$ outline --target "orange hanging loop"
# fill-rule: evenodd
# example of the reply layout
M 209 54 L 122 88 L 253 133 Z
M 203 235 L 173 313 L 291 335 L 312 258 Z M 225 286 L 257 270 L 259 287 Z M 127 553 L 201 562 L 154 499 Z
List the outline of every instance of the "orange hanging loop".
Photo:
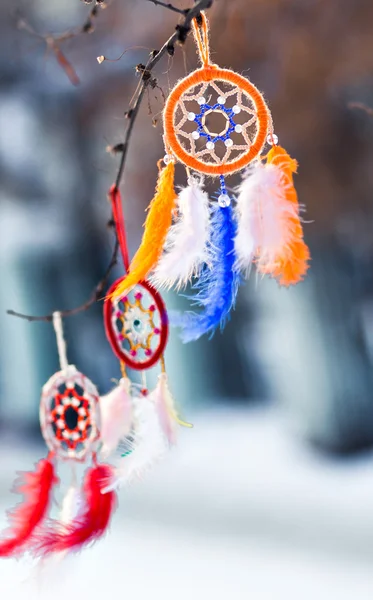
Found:
M 208 37 L 209 31 L 208 22 L 204 12 L 201 12 L 199 17 L 197 17 L 192 21 L 193 31 L 198 50 L 199 56 L 203 65 L 204 66 L 211 65 L 210 60 L 209 41 Z

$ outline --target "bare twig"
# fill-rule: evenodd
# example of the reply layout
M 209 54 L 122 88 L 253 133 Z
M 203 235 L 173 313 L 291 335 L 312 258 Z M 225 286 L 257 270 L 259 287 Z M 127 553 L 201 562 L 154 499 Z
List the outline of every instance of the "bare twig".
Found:
M 104 3 L 99 2 L 90 10 L 86 20 L 82 26 L 68 30 L 60 34 L 41 34 L 37 32 L 22 18 L 18 19 L 17 25 L 19 29 L 23 29 L 35 37 L 44 41 L 48 49 L 53 52 L 58 63 L 65 72 L 73 85 L 79 85 L 80 81 L 78 76 L 73 66 L 66 57 L 61 48 L 61 44 L 84 33 L 92 33 L 94 30 L 94 23 L 99 13 L 100 8 L 104 8 Z
M 160 0 L 148 0 L 151 2 L 155 5 L 157 6 L 161 6 L 179 14 L 185 16 L 189 11 L 189 9 L 180 9 L 174 6 L 170 3 L 167 3 Z
M 353 109 L 358 109 L 364 111 L 367 115 L 372 116 L 373 116 L 373 108 L 370 107 L 361 102 L 352 102 L 348 103 L 348 108 Z
M 75 69 L 71 63 L 67 58 L 53 38 L 47 38 L 46 41 L 47 45 L 53 52 L 57 61 L 60 66 L 65 72 L 72 84 L 76 86 L 80 84 L 80 80 L 75 70 Z
M 146 50 L 150 49 L 144 46 L 132 46 L 128 48 L 127 48 L 116 58 L 111 59 L 103 55 L 98 56 L 97 59 L 98 63 L 101 64 L 105 61 L 108 62 L 118 62 L 128 51 L 140 49 Z
M 191 27 L 192 20 L 199 15 L 201 11 L 209 8 L 212 4 L 213 0 L 198 0 L 192 8 L 188 10 L 183 22 L 176 27 L 176 31 L 173 34 L 164 44 L 159 51 L 153 51 L 151 57 L 146 66 L 142 71 L 140 85 L 132 107 L 130 107 L 126 114 L 129 121 L 124 137 L 122 154 L 115 183 L 118 189 L 122 179 L 128 150 L 129 143 L 133 128 L 146 88 L 152 80 L 151 73 L 153 69 L 163 56 L 167 54 L 173 55 L 176 43 L 184 43 Z
M 94 289 L 89 299 L 81 305 L 72 309 L 60 311 L 61 316 L 64 317 L 72 316 L 87 310 L 96 302 L 100 300 L 106 286 L 107 286 L 110 274 L 114 267 L 118 263 L 119 243 L 116 239 L 112 256 L 109 264 L 103 277 Z M 7 310 L 7 315 L 15 316 L 32 322 L 37 321 L 44 321 L 49 322 L 53 321 L 53 314 L 38 316 L 27 315 L 11 310 Z
M 115 185 L 119 188 L 123 175 L 132 131 L 143 99 L 148 86 L 157 88 L 157 81 L 152 76 L 151 72 L 164 55 L 174 56 L 175 45 L 184 43 L 191 28 L 192 20 L 199 15 L 201 11 L 209 8 L 214 0 L 198 0 L 193 7 L 181 12 L 184 16 L 183 22 L 176 27 L 175 31 L 163 45 L 159 51 L 153 51 L 147 64 L 145 65 L 140 64 L 136 66 L 136 70 L 140 75 L 140 80 L 131 101 L 129 109 L 125 113 L 128 120 L 123 142 L 109 149 L 114 155 L 121 154 Z M 118 262 L 119 246 L 117 237 L 112 257 L 104 275 L 95 288 L 89 299 L 81 305 L 72 309 L 60 311 L 62 317 L 73 316 L 90 308 L 101 296 L 107 284 L 111 271 Z M 42 316 L 25 315 L 8 309 L 7 314 L 31 321 L 53 321 L 53 314 Z M 63 41 L 74 35 L 67 33 L 51 38 L 57 43 Z M 176 12 L 180 11 L 174 7 L 156 0 L 151 0 L 154 4 L 158 4 Z M 95 9 L 97 4 L 91 12 Z

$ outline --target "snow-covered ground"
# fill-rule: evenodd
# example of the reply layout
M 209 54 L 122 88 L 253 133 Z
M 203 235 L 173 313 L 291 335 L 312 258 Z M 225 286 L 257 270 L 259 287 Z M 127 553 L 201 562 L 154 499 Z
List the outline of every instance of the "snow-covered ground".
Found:
M 177 449 L 141 483 L 121 492 L 120 509 L 114 518 L 111 532 L 102 543 L 63 563 L 36 567 L 27 559 L 21 562 L 5 561 L 0 562 L 0 596 L 11 600 L 45 598 L 67 599 L 87 597 L 94 599 L 121 596 L 135 600 L 190 600 L 242 600 L 351 600 L 371 600 L 373 595 L 373 456 L 346 461 L 332 462 L 315 455 L 290 435 L 285 426 L 273 411 L 218 411 L 197 415 L 194 430 L 183 432 Z M 28 469 L 37 455 L 33 449 L 14 451 L 10 446 L 2 448 L 1 489 L 2 526 L 5 522 L 4 509 L 15 499 L 7 491 L 16 469 Z

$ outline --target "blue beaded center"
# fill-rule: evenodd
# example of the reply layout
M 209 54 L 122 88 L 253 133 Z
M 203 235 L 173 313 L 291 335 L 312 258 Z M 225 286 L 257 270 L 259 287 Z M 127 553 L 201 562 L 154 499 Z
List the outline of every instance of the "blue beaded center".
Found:
M 205 103 L 200 106 L 200 112 L 197 116 L 196 114 L 194 120 L 197 123 L 198 127 L 196 131 L 200 134 L 200 137 L 206 138 L 208 142 L 213 142 L 214 144 L 218 141 L 224 142 L 230 138 L 230 134 L 235 130 L 236 123 L 234 121 L 234 113 L 232 108 L 226 108 L 223 104 L 218 103 L 211 105 Z M 218 110 L 222 112 L 227 116 L 229 121 L 229 125 L 227 131 L 222 135 L 218 135 L 214 136 L 210 133 L 206 132 L 203 124 L 202 123 L 202 119 L 205 114 L 208 110 L 214 111 Z

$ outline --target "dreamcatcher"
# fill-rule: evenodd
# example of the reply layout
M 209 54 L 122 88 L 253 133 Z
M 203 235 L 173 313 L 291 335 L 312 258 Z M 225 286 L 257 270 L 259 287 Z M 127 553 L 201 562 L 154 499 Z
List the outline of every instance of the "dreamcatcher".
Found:
M 165 155 L 163 160 L 165 167 L 160 171 L 156 193 L 150 205 L 141 244 L 130 265 L 128 274 L 112 292 L 114 298 L 126 293 L 150 274 L 152 283 L 159 288 L 182 288 L 194 277 L 198 277 L 192 302 L 202 309 L 198 314 L 192 312 L 173 317 L 173 323 L 181 328 L 184 341 L 196 339 L 205 333 L 213 332 L 219 324 L 223 325 L 233 307 L 241 276 L 247 274 L 254 263 L 259 273 L 271 275 L 282 285 L 289 286 L 302 280 L 308 268 L 309 250 L 304 242 L 299 206 L 292 179 L 298 165 L 278 144 L 269 110 L 262 95 L 250 81 L 228 69 L 223 69 L 210 62 L 207 19 L 202 12 L 200 17 L 193 20 L 193 30 L 202 66 L 177 83 L 169 95 L 163 112 Z M 174 170 L 176 160 L 185 165 L 188 175 L 188 186 L 177 195 L 174 189 Z M 203 189 L 204 175 L 219 178 L 220 188 L 216 202 L 211 203 Z M 236 191 L 234 208 L 224 177 L 243 170 L 242 183 Z M 261 155 L 266 142 L 271 148 L 265 156 Z M 172 225 L 172 219 L 176 209 L 177 215 Z
M 119 447 L 120 459 L 117 463 L 114 480 L 108 482 L 107 490 L 138 477 L 163 455 L 169 445 L 176 443 L 176 430 L 178 425 L 192 426 L 179 419 L 174 400 L 170 391 L 165 366 L 164 352 L 168 337 L 168 319 L 165 305 L 159 292 L 146 280 L 139 281 L 124 294 L 117 294 L 117 290 L 122 284 L 125 275 L 111 286 L 104 304 L 104 319 L 106 334 L 114 353 L 120 361 L 122 376 L 118 386 L 106 397 L 102 407 L 107 407 L 108 417 L 106 421 L 108 429 L 103 450 L 106 456 Z M 114 185 L 110 191 L 112 208 L 124 269 L 128 271 L 129 263 L 120 192 Z M 162 368 L 155 389 L 149 392 L 146 383 L 146 371 L 159 362 Z M 128 379 L 126 368 L 141 371 L 143 384 L 140 390 Z M 124 436 L 119 414 L 123 416 L 122 423 L 133 423 Z
M 100 398 L 97 389 L 89 379 L 68 363 L 60 313 L 53 313 L 53 323 L 56 335 L 61 370 L 54 374 L 43 387 L 40 405 L 40 422 L 42 434 L 49 450 L 47 458 L 39 461 L 34 472 L 26 473 L 18 480 L 17 490 L 24 495 L 24 501 L 9 514 L 10 526 L 0 541 L 0 557 L 18 556 L 28 550 L 38 557 L 45 557 L 52 553 L 63 555 L 67 552 L 77 550 L 99 539 L 106 531 L 116 504 L 115 488 L 140 476 L 176 442 L 176 425 L 192 426 L 179 419 L 168 384 L 163 355 L 168 336 L 168 322 L 166 309 L 160 294 L 146 281 L 139 282 L 127 295 L 112 300 L 111 293 L 123 280 L 114 283 L 104 304 L 104 318 L 106 333 L 114 352 L 121 361 L 122 379 L 110 393 Z M 57 481 L 57 461 L 68 462 L 72 468 L 72 481 L 63 500 L 57 520 L 48 518 Z M 110 194 L 119 243 L 125 268 L 128 268 L 127 246 L 119 191 L 114 187 Z M 162 365 L 157 387 L 148 394 L 144 372 L 158 362 Z M 126 367 L 142 371 L 144 384 L 139 391 L 127 377 Z M 81 487 L 78 482 L 74 464 L 92 462 L 86 470 Z M 115 466 L 98 462 L 112 457 L 119 449 L 120 459 L 112 461 Z
M 97 457 L 101 439 L 100 432 L 101 425 L 100 400 L 97 389 L 89 379 L 68 363 L 60 313 L 54 313 L 53 320 L 57 340 L 61 370 L 53 375 L 43 387 L 40 405 L 40 421 L 42 434 L 49 450 L 47 458 L 39 461 L 34 472 L 25 473 L 18 481 L 17 490 L 24 495 L 24 501 L 9 514 L 10 528 L 4 535 L 0 542 L 0 557 L 17 556 L 28 550 L 40 556 L 79 549 L 101 537 L 106 531 L 116 504 L 116 497 L 114 492 L 103 494 L 104 484 L 114 476 L 114 470 L 110 465 L 99 463 Z M 59 461 L 68 462 L 72 468 L 72 482 L 62 503 L 59 519 L 49 519 L 48 515 L 52 503 L 54 488 L 58 482 L 57 473 L 57 465 Z M 85 471 L 82 487 L 78 485 L 74 464 L 91 462 L 91 466 Z

